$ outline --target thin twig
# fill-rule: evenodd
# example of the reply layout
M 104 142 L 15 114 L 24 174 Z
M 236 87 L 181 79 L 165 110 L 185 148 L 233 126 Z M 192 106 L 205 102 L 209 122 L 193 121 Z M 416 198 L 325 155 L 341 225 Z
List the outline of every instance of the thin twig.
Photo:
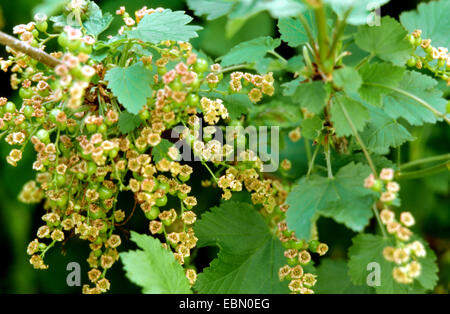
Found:
M 21 52 L 42 63 L 50 67 L 55 67 L 62 62 L 56 58 L 37 48 L 31 46 L 5 33 L 0 31 L 0 43 L 13 49 L 13 50 Z

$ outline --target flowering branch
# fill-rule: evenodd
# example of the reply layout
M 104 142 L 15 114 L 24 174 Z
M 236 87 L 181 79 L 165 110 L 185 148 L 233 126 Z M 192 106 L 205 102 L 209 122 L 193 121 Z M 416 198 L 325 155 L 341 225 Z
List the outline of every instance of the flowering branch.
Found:
M 60 64 L 60 61 L 54 57 L 41 50 L 31 46 L 5 33 L 0 31 L 0 44 L 7 46 L 17 51 L 24 53 L 34 59 L 48 66 L 53 68 Z

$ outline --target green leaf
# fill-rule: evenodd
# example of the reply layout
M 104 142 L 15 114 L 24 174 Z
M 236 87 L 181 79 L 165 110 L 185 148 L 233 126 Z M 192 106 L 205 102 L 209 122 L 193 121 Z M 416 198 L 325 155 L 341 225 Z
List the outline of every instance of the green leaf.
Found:
M 276 19 L 278 18 L 282 18 L 296 16 L 305 10 L 305 6 L 301 2 L 301 0 L 275 0 L 271 1 L 257 1 L 258 4 L 262 6 L 270 13 L 272 17 Z
M 147 102 L 147 98 L 152 95 L 152 90 L 150 84 L 154 81 L 150 70 L 146 69 L 142 62 L 140 62 L 126 68 L 119 67 L 108 70 L 105 76 L 105 80 L 108 81 L 108 88 L 110 88 L 121 104 L 131 113 L 137 114 Z
M 207 20 L 213 20 L 223 16 L 229 13 L 232 9 L 235 3 L 230 1 L 224 0 L 187 0 L 187 4 L 192 11 L 194 11 L 195 15 L 200 16 L 206 15 Z
M 245 294 L 288 293 L 287 282 L 280 282 L 278 278 L 278 269 L 284 265 L 285 261 L 283 254 L 284 250 L 279 239 L 272 234 L 261 215 L 249 204 L 229 201 L 224 203 L 219 207 L 215 207 L 201 216 L 200 220 L 196 223 L 194 228 L 196 236 L 199 238 L 198 247 L 213 246 L 218 246 L 220 250 L 217 257 L 203 272 L 199 274 L 195 288 L 200 293 L 222 293 Z
M 65 7 L 66 3 L 59 0 L 45 0 L 33 8 L 32 13 L 33 11 L 33 15 L 40 13 L 42 14 L 46 14 L 47 16 L 51 16 L 61 12 L 61 10 Z
M 336 70 L 333 74 L 333 81 L 336 86 L 337 87 L 349 93 L 358 91 L 362 84 L 362 79 L 358 72 L 355 68 L 349 66 Z
M 281 128 L 285 128 L 294 127 L 298 126 L 302 120 L 302 114 L 300 109 L 298 106 L 284 103 L 279 101 L 273 101 L 273 102 L 261 105 L 254 108 L 251 112 L 249 117 L 249 121 L 251 125 L 260 126 L 277 126 Z
M 435 123 L 443 118 L 438 118 L 432 111 L 423 106 L 420 102 L 424 102 L 435 109 L 440 112 L 446 112 L 447 100 L 442 96 L 442 92 L 436 88 L 438 82 L 432 78 L 428 76 L 415 71 L 407 71 L 404 76 L 398 87 L 394 88 L 392 93 L 386 96 L 384 102 L 384 108 L 386 113 L 391 117 L 395 119 L 399 118 L 403 118 L 413 125 L 421 125 L 424 123 Z M 385 87 L 392 88 L 390 85 Z
M 108 28 L 111 24 L 113 20 L 113 16 L 109 13 L 103 14 L 101 10 L 98 5 L 93 2 L 89 2 L 88 10 L 87 12 L 88 18 L 83 24 L 86 29 L 87 33 L 96 37 L 97 37 Z
M 331 115 L 331 119 L 337 136 L 341 137 L 353 135 L 352 129 L 343 111 L 342 107 L 344 107 L 351 120 L 357 131 L 362 131 L 370 117 L 368 109 L 364 105 L 358 101 L 351 98 L 339 92 L 332 100 Z
M 278 23 L 278 28 L 281 35 L 281 39 L 286 42 L 290 46 L 295 48 L 309 41 L 308 37 L 299 19 L 295 18 L 281 18 Z
M 347 273 L 348 271 L 348 267 L 346 262 L 341 260 L 332 260 L 327 258 L 327 259 L 322 260 L 320 265 L 317 269 L 317 283 L 314 287 L 315 292 L 319 294 L 369 294 L 374 293 L 373 288 L 366 285 L 360 286 L 355 286 L 351 281 Z
M 283 92 L 281 93 L 285 96 L 293 96 L 297 88 L 297 86 L 298 88 L 303 80 L 304 82 L 304 78 L 303 77 L 299 77 L 293 80 L 282 84 Z
M 450 1 L 446 0 L 439 1 L 434 1 L 427 3 L 420 3 L 416 11 L 405 12 L 400 15 L 400 20 L 404 27 L 410 32 L 418 29 L 422 30 L 422 38 L 432 40 L 432 45 L 438 47 L 440 46 L 450 48 L 450 38 L 447 31 L 444 30 L 450 30 L 450 20 L 448 17 L 448 12 L 450 12 Z
M 383 238 L 382 236 L 367 234 L 361 234 L 353 238 L 353 244 L 348 251 L 350 260 L 348 264 L 349 270 L 349 274 L 353 283 L 357 285 L 365 285 L 369 272 L 367 269 L 367 265 L 374 262 L 380 264 L 380 286 L 375 287 L 377 293 L 417 293 L 432 289 L 437 282 L 438 278 L 436 274 L 438 269 L 435 263 L 436 258 L 434 253 L 428 247 L 424 241 L 420 240 L 427 247 L 427 257 L 418 259 L 422 266 L 422 274 L 416 279 L 415 284 L 401 284 L 396 282 L 392 276 L 392 271 L 396 264 L 385 260 L 382 251 L 387 246 L 394 246 L 395 242 L 392 238 Z
M 336 221 L 345 225 L 349 228 L 357 232 L 362 231 L 369 221 L 373 214 L 371 207 L 374 201 L 372 192 L 363 187 L 364 179 L 371 173 L 370 169 L 367 165 L 351 163 L 338 171 L 334 178 L 327 178 L 314 175 L 302 178 L 294 187 L 288 196 L 286 203 L 290 205 L 287 214 L 287 223 L 289 228 L 293 230 L 298 238 L 310 239 L 311 233 L 311 224 L 316 214 L 332 218 Z
M 363 84 L 359 90 L 359 93 L 362 99 L 372 105 L 380 107 L 382 106 L 382 102 L 383 96 L 393 92 L 379 84 L 394 87 L 396 87 L 402 79 L 405 72 L 404 68 L 385 63 L 375 63 L 373 64 L 367 64 L 359 69 L 359 73 L 363 81 Z
M 142 121 L 138 115 L 135 115 L 130 113 L 126 111 L 120 113 L 118 124 L 119 130 L 122 134 L 127 134 L 132 131 L 139 127 L 142 123 Z
M 404 143 L 415 139 L 408 131 L 407 129 L 394 119 L 390 117 L 381 109 L 371 106 L 369 109 L 371 119 L 364 131 L 360 134 L 363 141 L 371 152 L 379 154 L 387 154 L 390 147 L 399 147 Z
M 317 81 L 311 82 L 300 84 L 293 95 L 293 102 L 299 103 L 301 107 L 306 109 L 311 112 L 317 114 L 321 113 L 327 102 L 329 95 L 322 81 Z
M 355 43 L 362 49 L 378 57 L 383 60 L 392 62 L 393 64 L 404 65 L 413 53 L 414 49 L 407 37 L 408 32 L 404 29 L 402 25 L 394 19 L 390 17 L 384 17 L 381 21 L 381 26 L 367 26 L 369 25 L 360 26 L 356 35 L 355 36 Z
M 306 139 L 314 140 L 318 138 L 323 128 L 324 122 L 320 117 L 316 115 L 316 116 L 313 117 L 308 119 L 304 119 L 301 124 L 302 134 Z
M 256 65 L 263 60 L 266 55 L 269 51 L 272 51 L 276 48 L 281 44 L 281 39 L 274 39 L 270 37 L 266 36 L 267 37 L 261 37 L 244 42 L 239 44 L 230 50 L 222 59 L 221 65 L 224 67 L 235 65 L 248 63 L 250 64 L 255 63 Z
M 157 163 L 164 158 L 168 158 L 168 151 L 173 145 L 171 142 L 166 139 L 162 139 L 160 143 L 154 147 L 152 149 L 151 154 L 154 162 Z
M 303 57 L 300 54 L 289 59 L 286 68 L 287 71 L 294 73 L 298 72 L 304 68 L 304 66 L 305 66 Z
M 141 250 L 131 251 L 120 253 L 121 260 L 122 260 L 127 277 L 134 283 L 143 288 L 143 293 L 152 294 L 188 294 L 192 293 L 189 282 L 184 273 L 182 266 L 176 261 L 172 252 L 162 247 L 161 242 L 157 239 L 147 235 L 141 235 L 131 230 L 131 240 L 135 242 Z
M 198 37 L 197 31 L 203 29 L 198 26 L 188 25 L 193 19 L 182 11 L 172 11 L 167 9 L 162 12 L 156 12 L 146 16 L 141 20 L 136 29 L 129 32 L 128 34 L 129 38 L 133 38 L 156 44 L 162 41 L 170 40 L 175 41 L 188 41 L 193 38 Z
M 357 25 L 361 25 L 374 23 L 375 14 L 376 14 L 375 10 L 385 4 L 391 0 L 324 0 L 324 2 L 329 4 L 338 16 L 342 18 L 347 10 L 352 9 L 348 18 L 347 21 L 348 24 Z

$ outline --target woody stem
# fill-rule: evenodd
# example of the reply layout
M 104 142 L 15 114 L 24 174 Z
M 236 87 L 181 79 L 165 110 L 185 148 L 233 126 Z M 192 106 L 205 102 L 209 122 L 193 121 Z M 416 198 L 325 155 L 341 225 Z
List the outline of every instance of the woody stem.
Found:
M 55 67 L 61 63 L 58 59 L 37 48 L 31 46 L 5 33 L 0 31 L 0 44 L 7 46 L 13 49 L 13 50 L 21 52 L 42 63 L 50 67 Z

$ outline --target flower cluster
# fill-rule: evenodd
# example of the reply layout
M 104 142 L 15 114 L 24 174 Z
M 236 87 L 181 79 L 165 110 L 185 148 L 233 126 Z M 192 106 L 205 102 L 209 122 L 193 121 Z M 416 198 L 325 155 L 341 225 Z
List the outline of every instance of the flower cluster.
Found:
M 366 188 L 369 188 L 380 193 L 379 200 L 380 207 L 382 208 L 379 214 L 380 220 L 389 235 L 393 236 L 395 241 L 395 246 L 388 246 L 384 248 L 383 255 L 386 260 L 397 264 L 393 269 L 392 277 L 399 283 L 408 284 L 410 283 L 421 274 L 421 265 L 418 259 L 426 256 L 426 251 L 424 246 L 419 240 L 413 240 L 413 232 L 409 229 L 416 223 L 413 215 L 409 212 L 401 212 L 398 222 L 395 213 L 388 207 L 395 203 L 398 198 L 398 194 L 400 187 L 398 183 L 394 181 L 394 170 L 390 168 L 385 168 L 380 171 L 379 179 L 375 179 L 374 174 L 369 175 L 364 184 Z
M 275 90 L 273 85 L 274 81 L 273 74 L 271 73 L 264 75 L 254 75 L 250 73 L 237 72 L 233 72 L 230 76 L 231 79 L 229 85 L 229 89 L 234 92 L 241 92 L 243 87 L 252 84 L 253 88 L 248 92 L 248 96 L 251 101 L 257 104 L 263 97 L 263 95 L 273 96 Z
M 430 44 L 432 43 L 431 39 L 422 39 L 422 30 L 416 30 L 408 37 L 411 43 L 416 47 L 420 47 L 423 52 L 414 55 L 407 61 L 407 65 L 411 67 L 415 67 L 418 69 L 426 68 L 436 75 L 436 76 L 441 78 L 447 82 L 447 85 L 450 85 L 450 56 L 448 48 L 444 47 L 435 47 Z
M 316 275 L 306 272 L 305 268 L 311 261 L 311 253 L 316 253 L 322 256 L 326 254 L 329 246 L 316 240 L 312 240 L 308 242 L 298 239 L 293 231 L 289 230 L 285 221 L 283 220 L 277 224 L 277 233 L 285 250 L 284 254 L 287 260 L 287 265 L 285 265 L 279 269 L 279 276 L 280 280 L 289 280 L 289 288 L 293 294 L 314 294 L 313 287 L 317 283 Z M 281 210 L 285 211 L 287 210 L 287 206 L 282 206 Z

